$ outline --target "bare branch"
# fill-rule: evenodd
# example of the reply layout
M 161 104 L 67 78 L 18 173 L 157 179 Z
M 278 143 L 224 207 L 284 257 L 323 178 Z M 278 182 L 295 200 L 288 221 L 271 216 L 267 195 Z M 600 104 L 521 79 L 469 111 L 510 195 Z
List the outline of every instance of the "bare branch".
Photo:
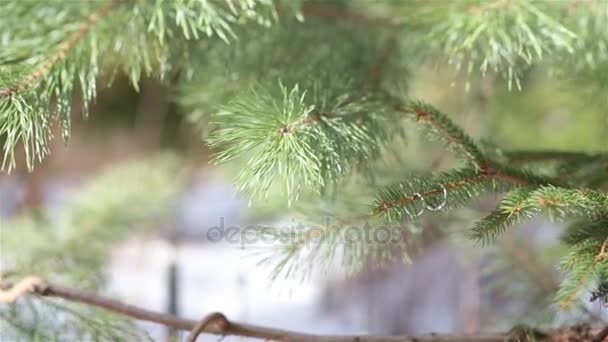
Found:
M 376 336 L 354 335 L 319 335 L 302 333 L 235 322 L 228 320 L 222 313 L 213 313 L 200 322 L 153 311 L 130 305 L 89 292 L 78 289 L 55 285 L 41 280 L 20 295 L 30 293 L 45 297 L 55 297 L 104 309 L 120 315 L 126 316 L 134 319 L 156 323 L 172 328 L 191 332 L 190 341 L 194 341 L 200 333 L 205 333 L 225 336 L 229 335 L 267 340 L 281 342 L 375 342 L 456 342 L 460 341 L 481 342 L 499 342 L 504 340 L 506 333 L 498 333 L 467 335 L 441 334 L 431 334 L 417 337 L 411 336 Z M 4 283 L 2 288 L 12 288 L 11 284 Z
M 29 277 L 25 279 L 37 279 L 33 282 L 29 281 L 25 282 L 30 284 L 26 291 L 22 291 L 15 299 L 28 293 L 46 297 L 55 297 L 74 302 L 81 303 L 104 309 L 114 313 L 138 320 L 156 323 L 179 330 L 190 331 L 189 342 L 194 342 L 201 333 L 213 334 L 224 336 L 229 335 L 281 342 L 437 342 L 501 342 L 513 334 L 513 332 L 499 333 L 481 333 L 473 335 L 443 334 L 429 334 L 421 336 L 410 336 L 404 335 L 396 336 L 354 335 L 323 335 L 309 334 L 230 321 L 224 314 L 216 312 L 209 315 L 199 322 L 145 309 L 100 296 L 94 293 L 78 289 L 51 284 L 37 277 Z M 556 336 L 573 329 L 567 327 L 550 332 Z M 3 283 L 0 288 L 16 288 L 11 284 Z M 592 330 L 600 332 L 595 336 L 603 336 L 599 329 L 590 327 L 586 330 Z M 23 281 L 16 284 L 23 284 Z

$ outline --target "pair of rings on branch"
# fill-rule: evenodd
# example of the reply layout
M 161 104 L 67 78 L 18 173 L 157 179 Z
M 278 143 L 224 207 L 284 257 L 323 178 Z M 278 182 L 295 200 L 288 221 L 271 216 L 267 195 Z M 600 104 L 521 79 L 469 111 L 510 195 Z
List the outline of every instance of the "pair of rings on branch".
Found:
M 434 207 L 427 204 L 425 199 L 423 195 L 419 193 L 414 193 L 414 198 L 422 200 L 421 201 L 424 205 L 417 213 L 413 214 L 409 211 L 407 207 L 403 207 L 403 209 L 408 215 L 412 219 L 421 216 L 427 209 L 431 211 L 438 211 L 444 208 L 447 204 L 447 189 L 441 183 L 439 185 L 442 191 L 443 200 L 440 204 Z M 403 188 L 403 185 L 400 186 Z

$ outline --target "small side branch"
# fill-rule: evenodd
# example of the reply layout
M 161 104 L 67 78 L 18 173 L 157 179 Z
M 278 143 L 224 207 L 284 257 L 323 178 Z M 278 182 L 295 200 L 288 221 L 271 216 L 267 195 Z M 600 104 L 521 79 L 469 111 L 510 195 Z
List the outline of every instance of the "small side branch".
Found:
M 410 196 L 395 201 L 383 203 L 378 209 L 380 211 L 386 211 L 396 207 L 400 207 L 415 201 L 420 200 L 427 196 L 437 195 L 445 191 L 449 191 L 462 188 L 466 186 L 478 183 L 488 179 L 488 176 L 484 174 L 479 174 L 472 177 L 466 178 L 453 182 L 447 184 L 440 188 L 433 189 L 422 193 L 417 193 Z
M 589 279 L 593 274 L 595 270 L 599 263 L 604 263 L 608 258 L 608 237 L 601 245 L 599 248 L 599 251 L 595 256 L 592 263 L 589 266 L 584 272 L 582 276 L 579 280 L 575 288 L 568 297 L 567 297 L 560 303 L 560 307 L 565 310 L 576 300 L 578 294 L 583 290 Z

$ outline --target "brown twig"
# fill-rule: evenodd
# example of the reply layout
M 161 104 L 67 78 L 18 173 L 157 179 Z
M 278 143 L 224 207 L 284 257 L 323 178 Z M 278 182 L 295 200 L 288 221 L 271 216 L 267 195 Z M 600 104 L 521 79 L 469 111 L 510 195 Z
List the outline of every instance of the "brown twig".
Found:
M 526 186 L 531 184 L 526 180 L 515 175 L 508 174 L 495 170 L 485 164 L 482 167 L 482 172 L 476 175 L 456 181 L 447 184 L 441 188 L 433 189 L 423 193 L 417 194 L 393 201 L 380 204 L 378 207 L 381 211 L 386 211 L 395 207 L 402 206 L 404 205 L 420 199 L 426 196 L 435 195 L 443 192 L 445 187 L 446 191 L 458 189 L 471 184 L 475 184 L 494 179 L 515 185 L 522 186 Z
M 99 21 L 110 13 L 111 9 L 120 2 L 117 0 L 110 0 L 106 5 L 93 13 L 80 25 L 79 29 L 70 34 L 58 47 L 57 51 L 45 60 L 31 73 L 17 83 L 4 88 L 0 88 L 0 98 L 11 96 L 34 86 L 40 78 L 44 77 L 52 68 L 55 65 L 66 57 L 70 50 L 72 50 L 76 45 Z
M 511 333 L 482 333 L 471 335 L 445 334 L 430 334 L 416 337 L 404 335 L 400 336 L 350 335 L 316 335 L 241 323 L 233 322 L 229 320 L 222 314 L 218 312 L 210 314 L 206 318 L 199 322 L 193 320 L 181 318 L 168 314 L 160 313 L 130 305 L 89 292 L 78 289 L 70 288 L 47 283 L 39 278 L 33 277 L 39 280 L 26 292 L 22 292 L 20 296 L 30 293 L 46 297 L 57 297 L 70 301 L 89 305 L 107 310 L 117 314 L 144 321 L 152 322 L 180 330 L 191 331 L 189 342 L 195 341 L 199 334 L 204 333 L 220 335 L 224 336 L 229 335 L 261 339 L 282 342 L 429 342 L 503 342 Z M 596 336 L 603 336 L 601 332 Z
M 200 322 L 171 315 L 152 311 L 100 296 L 96 294 L 78 289 L 55 285 L 41 280 L 31 287 L 28 292 L 22 292 L 21 296 L 30 293 L 45 297 L 55 297 L 104 309 L 120 315 L 139 320 L 151 322 L 180 330 L 191 331 L 190 338 L 195 338 L 201 333 L 215 334 L 223 336 L 229 335 L 283 342 L 412 342 L 455 342 L 459 341 L 482 342 L 499 342 L 504 340 L 506 333 L 495 333 L 468 335 L 446 334 L 431 334 L 417 337 L 411 336 L 334 335 L 316 335 L 229 321 L 222 313 L 213 313 Z

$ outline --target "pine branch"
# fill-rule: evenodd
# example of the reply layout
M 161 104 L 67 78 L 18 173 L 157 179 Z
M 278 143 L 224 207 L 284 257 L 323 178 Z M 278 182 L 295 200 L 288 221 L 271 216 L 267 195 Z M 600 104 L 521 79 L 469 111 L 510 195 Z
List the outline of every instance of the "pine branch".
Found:
M 447 116 L 431 106 L 421 102 L 414 102 L 404 107 L 397 105 L 395 110 L 406 114 L 427 129 L 431 138 L 443 141 L 446 147 L 459 153 L 465 160 L 476 168 L 481 173 L 498 180 L 515 185 L 524 186 L 553 184 L 557 184 L 557 181 L 546 177 L 539 176 L 529 172 L 500 164 L 486 157 L 472 139 L 459 127 L 450 120 Z
M 438 119 L 429 120 L 431 124 L 442 123 L 432 131 L 442 137 L 448 136 L 444 140 L 450 145 L 454 145 L 456 149 L 474 152 L 465 155 L 480 154 L 479 159 L 483 161 L 479 169 L 469 168 L 442 173 L 434 176 L 410 176 L 406 182 L 388 187 L 377 195 L 371 213 L 344 220 L 323 229 L 314 229 L 283 247 L 275 271 L 275 275 L 281 273 L 288 275 L 294 271 L 296 266 L 304 262 L 301 252 L 314 245 L 314 252 L 321 254 L 330 260 L 339 242 L 345 241 L 344 236 L 354 221 L 367 222 L 377 216 L 383 216 L 390 222 L 416 221 L 426 211 L 450 210 L 461 206 L 484 193 L 510 191 L 526 194 L 536 188 L 557 183 L 552 179 L 487 160 L 475 147 L 474 142 L 444 116 L 440 115 Z M 488 242 L 517 221 L 520 217 L 498 210 L 487 219 L 479 223 L 473 233 L 476 238 L 484 242 Z M 372 250 L 374 246 L 368 244 L 343 246 L 358 259 L 374 257 Z M 385 258 L 391 259 L 395 255 L 385 252 L 378 261 L 383 264 Z M 363 263 L 348 261 L 349 269 L 355 269 Z M 408 259 L 405 246 L 400 246 L 404 251 L 403 255 Z M 373 226 L 365 229 L 373 232 Z M 269 261 L 272 257 L 263 260 Z M 405 243 L 400 239 L 401 245 Z
M 533 214 L 529 209 L 527 202 L 531 194 L 532 190 L 527 188 L 513 190 L 504 197 L 496 209 L 489 215 L 483 219 L 477 222 L 471 232 L 471 238 L 480 242 L 484 245 L 494 241 L 510 227 L 525 219 L 533 216 Z
M 539 212 L 543 212 L 553 219 L 563 219 L 567 217 L 580 216 L 590 218 L 605 216 L 608 211 L 608 195 L 602 192 L 584 189 L 568 189 L 551 186 L 546 186 L 540 188 L 532 193 L 529 202 Z
M 471 169 L 465 169 L 456 171 L 443 173 L 433 177 L 411 177 L 405 182 L 388 188 L 378 194 L 374 209 L 374 214 L 383 214 L 390 221 L 412 220 L 419 215 L 427 208 L 434 210 L 452 209 L 462 205 L 486 191 L 494 191 L 495 185 L 487 175 Z M 415 207 L 422 202 L 424 206 Z
M 132 161 L 107 169 L 67 196 L 60 212 L 40 210 L 25 211 L 10 219 L 3 219 L 0 229 L 2 257 L 0 261 L 0 271 L 11 270 L 11 277 L 23 277 L 29 281 L 20 284 L 16 293 L 0 293 L 0 301 L 12 301 L 20 294 L 39 283 L 39 279 L 26 277 L 30 274 L 37 274 L 43 277 L 60 277 L 62 282 L 96 289 L 103 285 L 103 266 L 109 259 L 111 250 L 108 246 L 118 243 L 131 234 L 141 232 L 145 229 L 156 228 L 170 209 L 172 200 L 182 186 L 179 168 L 184 164 L 169 155 L 161 155 L 138 161 Z M 133 338 L 134 332 L 120 329 L 134 329 L 125 322 L 93 310 L 73 312 L 69 308 L 57 308 L 46 305 L 32 305 L 28 302 L 18 301 L 8 310 L 4 307 L 0 308 L 2 336 L 11 340 L 32 339 L 32 334 L 25 334 L 19 329 L 7 326 L 5 322 L 32 327 L 31 317 L 39 317 L 34 326 L 34 331 L 45 331 L 43 340 L 115 340 L 119 339 L 142 340 Z M 58 273 L 58 268 L 69 272 Z
M 326 248 L 324 256 L 329 257 L 337 247 L 338 242 L 350 241 L 345 235 L 350 227 L 358 223 L 363 229 L 372 231 L 377 227 L 386 227 L 382 224 L 370 225 L 369 222 L 379 215 L 385 216 L 389 222 L 415 221 L 425 211 L 449 210 L 463 205 L 470 200 L 487 191 L 497 191 L 508 188 L 507 185 L 496 182 L 487 175 L 468 169 L 464 169 L 440 174 L 434 177 L 410 177 L 407 182 L 388 188 L 379 194 L 370 213 L 347 218 L 319 229 L 311 229 L 302 235 L 289 239 L 290 243 L 282 248 L 281 257 L 274 270 L 275 277 L 280 273 L 287 275 L 294 271 L 287 268 L 299 263 L 292 260 L 306 248 L 313 246 L 317 249 Z M 360 245 L 349 244 L 346 249 L 354 254 L 356 258 L 361 259 L 362 255 L 373 256 L 373 247 L 368 240 Z M 347 263 L 350 269 L 355 270 L 362 265 L 360 259 L 358 264 Z M 391 252 L 380 258 L 392 258 Z M 272 256 L 261 262 L 276 258 Z M 386 245 L 379 247 L 386 250 Z M 407 259 L 407 254 L 403 255 Z
M 218 165 L 244 156 L 248 158 L 248 167 L 237 176 L 236 183 L 241 191 L 251 197 L 267 193 L 278 180 L 282 183 L 290 203 L 306 190 L 321 191 L 356 170 L 365 172 L 369 165 L 369 161 L 378 158 L 385 144 L 400 133 L 401 128 L 394 124 L 397 114 L 388 110 L 384 104 L 389 99 L 386 95 L 377 92 L 363 93 L 358 90 L 350 92 L 340 86 L 335 93 L 321 84 L 315 81 L 312 85 L 313 92 L 309 93 L 296 84 L 290 89 L 280 83 L 280 98 L 275 91 L 258 87 L 249 94 L 244 94 L 236 98 L 215 115 L 213 123 L 217 128 L 208 139 L 210 146 L 221 149 L 213 158 Z
M 558 168 L 556 178 L 562 181 L 566 181 L 570 184 L 592 188 L 598 188 L 602 185 L 608 182 L 608 156 L 605 154 L 601 154 L 597 155 L 591 156 L 587 158 L 582 158 L 563 164 Z
M 47 147 L 52 135 L 50 128 L 50 119 L 48 113 L 51 100 L 54 98 L 56 102 L 55 110 L 60 118 L 62 125 L 62 133 L 66 139 L 69 128 L 69 115 L 73 86 L 69 85 L 75 81 L 68 79 L 71 72 L 58 72 L 54 75 L 50 72 L 55 69 L 71 55 L 79 42 L 103 19 L 118 5 L 119 1 L 111 0 L 95 11 L 73 31 L 60 41 L 52 54 L 38 58 L 31 56 L 23 59 L 22 64 L 29 66 L 31 58 L 38 64 L 34 71 L 22 77 L 17 78 L 7 85 L 0 88 L 0 136 L 4 138 L 4 153 L 1 168 L 10 170 L 16 165 L 14 151 L 19 143 L 23 144 L 26 165 L 31 171 L 35 160 L 41 161 L 49 152 Z M 95 81 L 96 71 L 94 66 L 89 70 L 83 70 L 73 71 L 80 81 L 80 88 L 85 102 L 91 101 L 94 94 L 95 85 L 89 84 Z M 0 81 L 4 73 L 10 73 L 13 68 L 0 65 Z M 41 87 L 40 83 L 47 77 L 46 86 Z M 11 51 L 10 46 L 5 50 Z
M 102 72 L 111 80 L 119 71 L 127 75 L 137 90 L 141 75 L 164 77 L 180 68 L 191 74 L 192 68 L 187 58 L 192 50 L 188 40 L 217 36 L 226 42 L 235 37 L 232 27 L 251 20 L 268 27 L 276 16 L 272 0 L 233 1 L 127 1 L 111 0 L 99 10 L 94 2 L 70 2 L 65 4 L 53 1 L 41 6 L 34 0 L 25 0 L 14 3 L 1 3 L 0 8 L 0 28 L 4 33 L 0 51 L 0 136 L 4 140 L 2 169 L 10 171 L 16 166 L 15 151 L 20 144 L 24 149 L 26 166 L 31 170 L 35 162 L 43 159 L 48 153 L 48 144 L 52 137 L 50 128 L 52 119 L 59 119 L 62 137 L 67 140 L 69 136 L 71 116 L 77 90 L 81 96 L 83 117 L 88 115 L 89 105 L 96 97 L 98 77 Z M 40 23 L 34 26 L 20 25 L 19 20 L 33 20 Z M 79 24 L 77 18 L 86 18 Z
M 400 135 L 402 129 L 396 123 L 398 115 L 388 108 L 390 85 L 403 79 L 402 66 L 395 61 L 400 50 L 394 35 L 354 26 L 348 21 L 332 25 L 313 18 L 306 22 L 287 21 L 273 29 L 254 35 L 256 39 L 242 39 L 240 49 L 248 51 L 247 55 L 225 53 L 230 60 L 228 69 L 225 64 L 211 67 L 210 73 L 218 67 L 230 74 L 238 74 L 240 80 L 221 97 L 231 99 L 220 111 L 212 114 L 210 120 L 214 129 L 208 140 L 211 146 L 220 150 L 214 157 L 215 163 L 225 163 L 240 157 L 255 163 L 254 171 L 243 170 L 236 178 L 235 184 L 249 197 L 255 198 L 279 189 L 286 194 L 289 204 L 307 191 L 323 192 L 348 175 L 358 172 L 370 174 L 369 165 L 380 153 L 391 139 Z M 255 124 L 242 127 L 231 122 L 245 120 L 247 116 L 255 112 Z M 290 110 L 287 106 L 297 102 L 299 112 L 287 117 L 281 113 Z M 297 155 L 306 156 L 299 159 L 309 161 L 308 165 L 294 161 Z M 205 103 L 197 103 L 193 105 L 215 111 Z M 253 90 L 246 92 L 238 91 L 253 83 Z M 206 121 L 205 114 L 197 111 L 198 120 Z M 209 84 L 206 73 L 200 84 Z M 271 57 L 267 52 L 270 48 L 275 52 Z M 317 46 L 313 50 L 300 46 Z M 252 60 L 256 61 L 256 68 L 252 69 Z M 289 146 L 279 148 L 288 142 Z
M 472 235 L 476 240 L 486 243 L 494 240 L 507 229 L 517 223 L 541 214 L 545 214 L 554 220 L 561 220 L 571 217 L 600 218 L 608 213 L 608 205 L 607 198 L 604 193 L 587 190 L 576 190 L 561 188 L 553 186 L 543 186 L 537 189 L 524 189 L 517 191 L 513 191 L 503 198 L 497 209 L 487 217 L 476 223 Z
M 484 163 L 482 171 L 467 169 L 451 172 L 447 172 L 431 178 L 415 178 L 408 180 L 408 183 L 390 187 L 379 195 L 376 203 L 374 212 L 388 214 L 388 220 L 400 220 L 404 218 L 406 212 L 411 219 L 411 212 L 417 212 L 415 205 L 420 202 L 429 203 L 436 202 L 440 196 L 445 205 L 441 205 L 441 209 L 451 209 L 462 205 L 485 192 L 498 192 L 510 190 L 514 187 L 522 187 L 539 186 L 551 184 L 551 180 L 502 166 L 498 170 Z M 492 225 L 502 220 L 502 214 L 497 213 L 489 218 L 487 224 Z
M 596 277 L 603 274 L 608 274 L 608 256 L 607 252 L 608 238 L 599 244 L 591 241 L 584 242 L 571 248 L 569 255 L 563 259 L 560 267 L 562 271 L 567 272 L 567 276 L 562 283 L 556 297 L 556 301 L 560 303 L 560 307 L 564 310 L 568 309 L 575 301 L 579 293 Z
M 326 216 L 322 225 L 312 224 L 300 227 L 305 229 L 298 231 L 284 231 L 277 229 L 269 231 L 274 241 L 278 241 L 278 248 L 271 250 L 269 255 L 264 257 L 259 261 L 260 265 L 271 264 L 271 279 L 299 276 L 305 278 L 309 273 L 302 270 L 310 271 L 317 270 L 326 271 L 339 264 L 346 274 L 355 274 L 371 264 L 375 267 L 381 267 L 390 265 L 397 259 L 401 260 L 406 263 L 412 263 L 406 245 L 405 234 L 408 228 L 404 226 L 390 225 L 376 219 L 376 215 L 370 213 L 353 216 L 338 220 L 334 223 L 331 216 Z
M 575 190 L 560 188 L 552 186 L 545 186 L 537 189 L 525 189 L 510 192 L 501 202 L 498 209 L 490 215 L 477 223 L 472 234 L 474 238 L 485 243 L 495 240 L 498 236 L 511 226 L 524 219 L 528 219 L 542 213 L 547 214 L 550 218 L 562 220 L 566 218 L 577 217 L 584 217 L 585 221 L 579 221 L 571 228 L 565 238 L 566 242 L 573 245 L 570 255 L 562 260 L 562 269 L 568 273 L 555 298 L 565 310 L 575 301 L 577 295 L 592 279 L 594 275 L 605 273 L 608 269 L 604 270 L 606 257 L 606 223 L 605 218 L 608 211 L 607 197 L 604 193 L 587 190 Z
M 82 38 L 101 20 L 110 14 L 111 10 L 119 4 L 120 0 L 110 0 L 101 8 L 91 14 L 85 21 L 81 23 L 79 29 L 70 34 L 58 47 L 56 52 L 41 63 L 37 67 L 33 72 L 15 84 L 0 88 L 0 99 L 4 97 L 11 97 L 17 93 L 33 87 L 60 61 L 64 59 Z
M 566 3 L 541 3 L 528 0 L 521 1 L 491 1 L 474 4 L 467 2 L 453 2 L 446 6 L 437 6 L 430 4 L 419 6 L 410 5 L 405 12 L 411 24 L 410 31 L 417 32 L 424 37 L 420 41 L 421 51 L 434 51 L 430 56 L 439 55 L 438 59 L 446 60 L 459 71 L 469 74 L 477 70 L 484 74 L 488 72 L 495 72 L 507 80 L 510 90 L 514 84 L 517 89 L 521 89 L 521 77 L 531 66 L 544 60 L 549 56 L 557 54 L 567 55 L 574 52 L 577 35 L 571 28 L 563 22 L 562 9 Z

